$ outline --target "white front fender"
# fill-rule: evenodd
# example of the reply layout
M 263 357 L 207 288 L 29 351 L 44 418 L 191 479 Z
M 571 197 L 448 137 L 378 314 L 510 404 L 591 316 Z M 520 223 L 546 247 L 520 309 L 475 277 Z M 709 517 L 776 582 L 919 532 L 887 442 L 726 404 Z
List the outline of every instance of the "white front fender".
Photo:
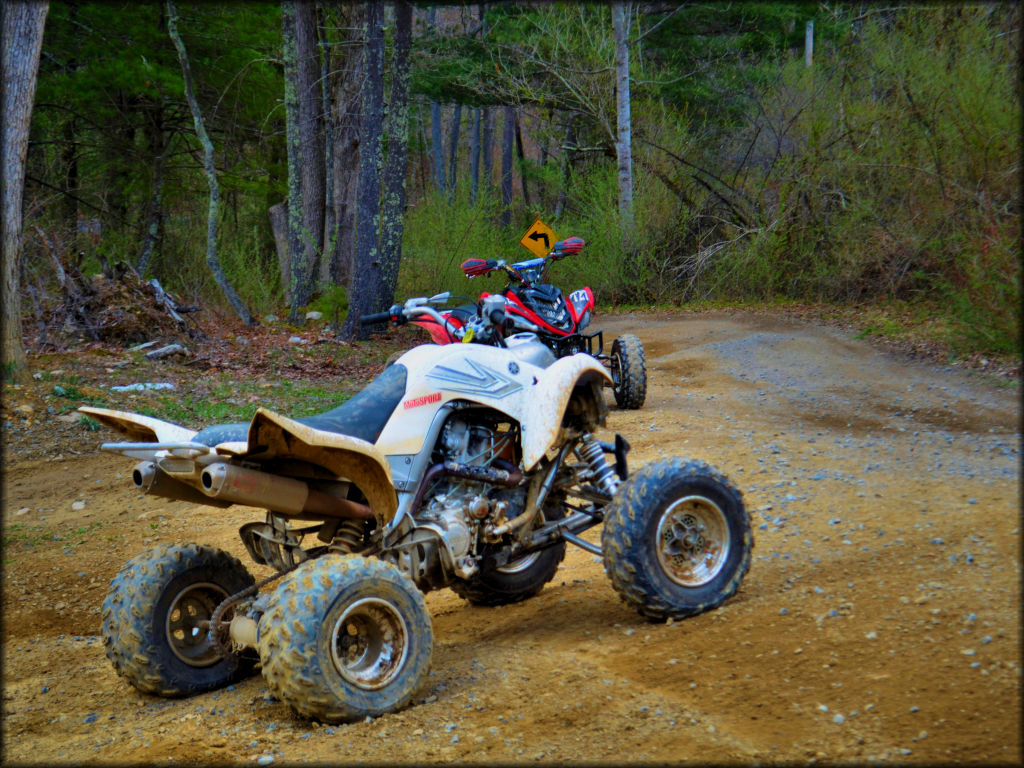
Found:
M 558 360 L 547 368 L 537 377 L 538 383 L 529 390 L 530 405 L 522 410 L 520 422 L 522 432 L 523 470 L 529 472 L 554 444 L 562 425 L 562 421 L 574 389 L 578 385 L 595 381 L 602 385 L 612 383 L 609 373 L 595 358 L 582 352 Z

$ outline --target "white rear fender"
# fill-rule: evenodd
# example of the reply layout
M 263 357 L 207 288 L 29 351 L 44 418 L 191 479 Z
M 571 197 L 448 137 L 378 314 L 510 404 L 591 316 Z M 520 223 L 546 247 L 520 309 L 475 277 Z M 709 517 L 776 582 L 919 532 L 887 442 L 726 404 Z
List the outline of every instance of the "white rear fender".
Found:
M 124 435 L 135 442 L 146 443 L 188 443 L 198 432 L 164 421 L 139 414 L 81 405 L 77 410 L 106 426 Z
M 248 433 L 247 452 L 235 455 L 264 463 L 269 459 L 295 459 L 319 466 L 331 472 L 337 477 L 349 480 L 365 495 L 369 507 L 379 519 L 386 523 L 392 519 L 397 509 L 397 500 L 390 469 L 383 455 L 373 444 L 351 436 L 322 431 L 259 407 L 253 418 Z

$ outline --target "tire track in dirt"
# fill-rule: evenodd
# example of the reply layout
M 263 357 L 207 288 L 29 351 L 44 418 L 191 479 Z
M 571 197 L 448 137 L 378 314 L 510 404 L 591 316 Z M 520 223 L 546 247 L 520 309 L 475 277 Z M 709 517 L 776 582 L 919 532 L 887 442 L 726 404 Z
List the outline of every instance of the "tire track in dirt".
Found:
M 236 529 L 261 513 L 238 507 L 218 511 L 141 497 L 130 485 L 128 462 L 99 454 L 5 465 L 4 679 L 4 760 L 21 764 L 159 762 L 202 764 L 358 760 L 374 763 L 509 762 L 758 762 L 1020 763 L 1020 646 L 1019 391 L 944 368 L 902 361 L 831 330 L 759 315 L 717 312 L 676 318 L 640 314 L 599 320 L 607 338 L 635 332 L 645 345 L 649 384 L 647 402 L 640 411 L 611 411 L 608 428 L 631 442 L 630 466 L 673 455 L 704 459 L 725 472 L 743 492 L 756 536 L 752 568 L 736 596 L 715 611 L 671 624 L 650 624 L 620 602 L 594 555 L 571 547 L 554 581 L 530 601 L 497 609 L 471 607 L 448 590 L 426 595 L 436 635 L 432 674 L 411 708 L 370 721 L 328 727 L 299 718 L 272 696 L 259 675 L 222 690 L 178 701 L 145 696 L 116 677 L 100 647 L 99 610 L 107 584 L 124 562 L 152 544 L 186 540 L 218 546 L 246 560 Z

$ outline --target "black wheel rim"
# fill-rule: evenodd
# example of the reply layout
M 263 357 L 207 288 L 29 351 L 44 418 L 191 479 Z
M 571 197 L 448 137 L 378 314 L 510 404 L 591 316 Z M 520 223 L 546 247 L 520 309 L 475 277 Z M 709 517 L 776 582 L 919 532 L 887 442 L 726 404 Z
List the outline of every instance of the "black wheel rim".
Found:
M 216 608 L 228 595 L 226 591 L 216 584 L 205 582 L 188 585 L 175 595 L 166 614 L 165 629 L 166 637 L 171 650 L 177 658 L 192 667 L 206 667 L 217 663 L 221 657 L 208 638 L 210 622 Z

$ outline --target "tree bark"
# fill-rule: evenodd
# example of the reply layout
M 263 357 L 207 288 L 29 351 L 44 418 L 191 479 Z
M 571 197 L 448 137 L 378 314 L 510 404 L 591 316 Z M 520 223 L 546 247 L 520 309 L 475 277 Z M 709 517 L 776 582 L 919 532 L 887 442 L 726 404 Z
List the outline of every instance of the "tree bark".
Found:
M 431 133 L 431 152 L 435 182 L 439 193 L 444 194 L 446 190 L 446 178 L 444 160 L 441 105 L 431 100 L 430 107 Z M 430 7 L 427 13 L 427 26 L 436 33 L 436 8 Z
M 381 238 L 381 292 L 376 304 L 380 307 L 390 306 L 394 299 L 402 253 L 402 240 L 404 229 L 404 213 L 406 201 L 406 170 L 408 155 L 408 88 L 410 72 L 410 55 L 412 32 L 412 4 L 407 0 L 396 0 L 391 89 L 385 126 L 387 142 L 387 158 L 383 173 L 383 196 Z
M 520 116 L 518 111 L 515 116 L 515 140 L 516 154 L 518 158 L 520 166 L 520 175 L 524 204 L 528 210 L 531 206 L 527 182 L 524 172 L 525 167 L 525 156 L 524 152 Z
M 504 118 L 502 151 L 501 188 L 502 202 L 501 225 L 507 229 L 511 224 L 511 208 L 513 200 L 513 156 L 515 108 L 507 105 L 504 109 Z
M 27 363 L 21 326 L 20 275 L 19 269 L 22 256 L 22 205 L 29 132 L 45 22 L 49 7 L 49 2 L 6 0 L 0 5 L 0 39 L 2 45 L 3 82 L 2 175 L 2 253 L 0 271 L 2 278 L 2 372 L 4 376 L 19 381 L 25 379 Z
M 361 95 L 360 86 L 364 76 L 365 62 L 363 47 L 359 42 L 366 5 L 340 3 L 335 6 L 340 26 L 348 31 L 340 44 L 333 46 L 332 57 L 333 123 L 331 180 L 335 227 L 330 244 L 330 257 L 321 269 L 321 279 L 324 284 L 348 286 L 351 278 L 356 238 L 356 201 L 360 148 Z
M 301 322 L 301 308 L 308 303 L 314 291 L 318 264 L 323 248 L 325 181 L 324 153 L 319 116 L 322 99 L 319 83 L 320 70 L 317 51 L 316 10 L 314 3 L 282 0 L 282 30 L 285 67 L 285 100 L 287 127 L 289 194 L 288 200 L 291 276 L 288 294 L 291 322 Z
M 631 231 L 633 224 L 633 190 L 631 144 L 631 118 L 628 35 L 631 10 L 631 3 L 614 2 L 612 6 L 612 16 L 615 40 L 615 59 L 617 114 L 616 146 L 620 213 L 627 234 Z
M 220 264 L 217 249 L 217 234 L 220 192 L 214 160 L 214 148 L 205 128 L 204 120 L 194 93 L 192 74 L 186 50 L 177 28 L 178 15 L 173 0 L 167 0 L 168 18 L 168 32 L 175 46 L 183 74 L 185 94 L 191 110 L 196 132 L 203 149 L 204 168 L 210 191 L 208 218 L 206 262 L 215 280 L 227 299 L 238 315 L 247 326 L 254 326 L 256 322 L 251 313 L 234 290 L 224 274 Z
M 383 128 L 383 82 L 382 71 L 384 42 L 382 25 L 383 21 L 382 5 L 370 2 L 366 7 L 365 76 L 362 85 L 362 123 L 360 133 L 359 183 L 357 197 L 357 218 L 356 253 L 348 313 L 341 334 L 342 339 L 365 338 L 369 335 L 358 323 L 360 316 L 377 311 L 382 281 L 378 239 L 380 207 L 381 139 Z
M 158 106 L 153 110 L 152 119 L 148 121 L 147 132 L 154 165 L 152 188 L 148 209 L 145 233 L 141 250 L 135 269 L 141 277 L 145 277 L 157 242 L 162 216 L 162 196 L 167 147 L 162 118 L 162 107 Z

